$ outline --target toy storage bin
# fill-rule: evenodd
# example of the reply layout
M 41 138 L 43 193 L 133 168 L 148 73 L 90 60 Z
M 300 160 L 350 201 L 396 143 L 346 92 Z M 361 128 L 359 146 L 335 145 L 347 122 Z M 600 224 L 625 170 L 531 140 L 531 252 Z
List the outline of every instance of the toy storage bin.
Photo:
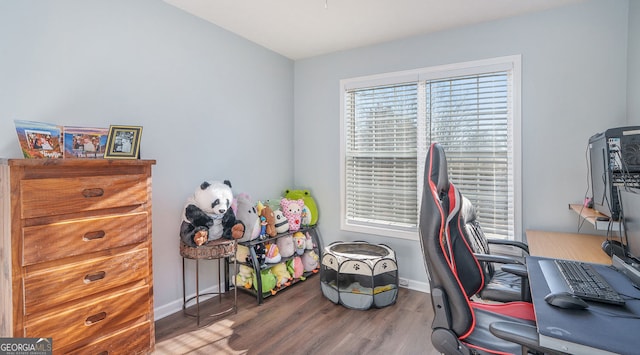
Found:
M 349 308 L 363 310 L 373 307 L 381 308 L 395 303 L 397 297 L 398 283 L 398 275 L 396 258 L 394 250 L 383 244 L 375 245 L 359 241 L 357 242 L 335 242 L 325 248 L 322 259 L 320 272 L 321 276 L 321 288 L 324 296 L 335 303 L 339 303 Z

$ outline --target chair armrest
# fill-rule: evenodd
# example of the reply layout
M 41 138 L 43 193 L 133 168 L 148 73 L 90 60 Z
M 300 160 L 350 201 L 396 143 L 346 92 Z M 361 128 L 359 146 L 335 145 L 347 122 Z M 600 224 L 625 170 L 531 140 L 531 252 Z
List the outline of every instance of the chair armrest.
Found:
M 525 264 L 520 260 L 516 259 L 512 257 L 507 256 L 490 254 L 474 253 L 475 256 L 478 261 L 483 262 L 493 262 L 503 264 Z
M 491 333 L 497 337 L 514 343 L 519 344 L 528 349 L 549 354 L 560 354 L 562 353 L 540 346 L 539 341 L 539 335 L 535 326 L 513 322 L 499 321 L 490 324 L 489 329 Z
M 531 302 L 531 297 L 528 276 L 528 272 L 526 266 L 519 260 L 497 255 L 475 254 L 477 260 L 481 262 L 495 262 L 503 264 L 500 267 L 502 271 L 519 276 L 521 279 L 520 291 L 521 290 L 521 301 Z
M 502 265 L 501 267 L 502 271 L 503 271 L 519 276 L 523 278 L 528 278 L 528 272 L 526 266 L 521 264 L 508 264 L 506 265 Z
M 489 244 L 502 245 L 515 247 L 520 249 L 524 251 L 528 254 L 529 254 L 529 249 L 527 244 L 523 242 L 510 240 L 498 239 L 487 239 L 487 243 Z

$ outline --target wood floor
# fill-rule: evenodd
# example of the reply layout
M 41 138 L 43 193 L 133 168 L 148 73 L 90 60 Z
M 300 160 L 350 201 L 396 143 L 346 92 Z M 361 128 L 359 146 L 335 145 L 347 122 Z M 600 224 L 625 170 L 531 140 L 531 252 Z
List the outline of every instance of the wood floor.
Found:
M 197 328 L 195 319 L 186 317 L 180 312 L 156 321 L 156 349 L 154 354 L 372 354 L 437 354 L 430 341 L 430 328 L 433 313 L 429 295 L 421 292 L 400 288 L 396 304 L 380 309 L 373 308 L 365 311 L 353 310 L 334 304 L 321 294 L 318 274 L 282 291 L 275 296 L 267 298 L 262 305 L 257 305 L 256 297 L 238 290 L 238 312 L 221 318 L 201 318 L 201 326 Z M 222 304 L 218 298 L 207 301 L 207 306 L 201 309 L 203 314 L 228 307 L 234 293 L 230 292 L 222 297 Z

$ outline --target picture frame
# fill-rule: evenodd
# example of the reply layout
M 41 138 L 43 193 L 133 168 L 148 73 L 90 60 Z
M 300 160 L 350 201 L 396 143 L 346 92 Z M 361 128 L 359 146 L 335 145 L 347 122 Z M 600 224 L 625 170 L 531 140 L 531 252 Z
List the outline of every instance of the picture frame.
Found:
M 108 128 L 101 128 L 78 126 L 63 126 L 64 158 L 67 159 L 76 159 L 80 158 L 87 159 L 100 159 L 104 157 L 104 153 L 106 149 L 106 145 L 108 134 Z
M 142 126 L 133 126 L 111 125 L 109 130 L 104 158 L 109 159 L 137 159 L 140 157 L 139 152 L 142 130 Z
M 59 159 L 63 158 L 62 143 L 63 145 L 62 127 L 55 124 L 43 122 L 19 120 L 14 120 L 18 139 L 24 158 L 31 159 Z

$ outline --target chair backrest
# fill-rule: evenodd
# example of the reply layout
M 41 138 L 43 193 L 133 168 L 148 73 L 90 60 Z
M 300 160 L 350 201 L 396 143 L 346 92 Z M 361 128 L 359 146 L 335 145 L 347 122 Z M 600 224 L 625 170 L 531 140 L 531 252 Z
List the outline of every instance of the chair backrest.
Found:
M 478 263 L 464 238 L 457 231 L 451 232 L 450 222 L 459 220 L 462 196 L 448 180 L 446 159 L 443 148 L 435 142 L 430 147 L 426 158 L 423 193 L 419 224 L 420 239 L 428 274 L 435 316 L 432 328 L 448 328 L 460 337 L 464 337 L 474 329 L 475 317 L 468 298 L 481 289 L 484 279 Z M 459 222 L 452 222 L 455 227 Z
M 460 213 L 460 219 L 464 227 L 460 229 L 461 233 L 464 233 L 464 236 L 473 252 L 483 254 L 491 254 L 487 239 L 477 219 L 477 214 L 475 206 L 465 197 L 463 195 Z M 495 272 L 494 263 L 481 263 L 481 266 L 486 282 L 494 275 Z
M 476 239 L 481 237 L 478 232 L 482 233 L 479 223 L 475 219 L 475 209 L 469 200 L 462 195 L 460 191 L 456 189 L 456 195 L 459 202 L 460 208 L 452 212 L 449 218 L 449 237 L 451 241 L 456 273 L 468 297 L 475 295 L 480 293 L 484 287 L 487 280 L 487 276 L 488 269 L 485 269 L 485 263 L 480 263 L 472 253 L 479 251 L 480 247 L 474 245 L 474 243 L 486 243 L 486 240 Z

